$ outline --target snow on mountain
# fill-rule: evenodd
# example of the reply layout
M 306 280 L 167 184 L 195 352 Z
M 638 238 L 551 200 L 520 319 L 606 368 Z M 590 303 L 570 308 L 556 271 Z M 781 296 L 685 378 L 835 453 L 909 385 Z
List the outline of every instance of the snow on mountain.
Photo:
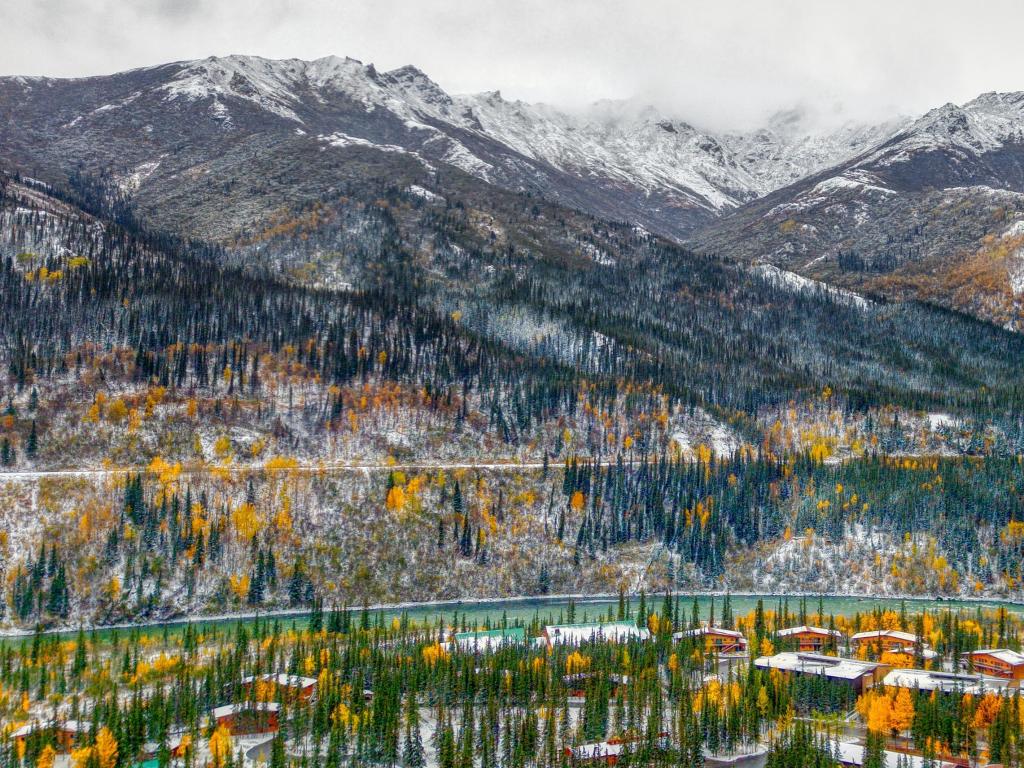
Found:
M 694 203 L 715 210 L 733 207 L 752 197 L 752 179 L 735 161 L 734 157 L 713 135 L 700 131 L 684 121 L 669 118 L 650 108 L 635 111 L 600 102 L 588 113 L 574 115 L 546 106 L 506 100 L 497 92 L 455 97 L 479 123 L 482 131 L 525 156 L 544 161 L 558 168 L 584 177 L 598 175 L 632 184 L 647 192 L 668 189 L 690 198 Z
M 249 101 L 266 110 L 286 119 L 303 122 L 293 110 L 296 99 L 296 86 L 308 67 L 306 62 L 295 60 L 278 61 L 246 56 L 228 56 L 220 58 L 215 57 L 186 63 L 175 78 L 160 88 L 167 94 L 167 100 L 185 99 L 190 101 L 211 98 L 218 102 L 222 97 L 231 96 Z
M 198 167 L 226 182 L 244 176 L 252 160 L 242 161 L 241 142 L 252 140 L 266 156 L 267 167 L 293 168 L 306 191 L 337 181 L 327 169 L 300 171 L 306 149 L 303 137 L 317 141 L 329 153 L 351 153 L 363 148 L 416 157 L 429 171 L 449 164 L 487 183 L 516 192 L 527 192 L 607 218 L 633 221 L 647 230 L 683 240 L 737 209 L 811 175 L 819 185 L 808 197 L 818 200 L 835 193 L 877 195 L 883 187 L 901 188 L 865 165 L 860 176 L 843 170 L 879 151 L 897 157 L 899 142 L 957 140 L 957 119 L 966 124 L 964 146 L 988 147 L 1013 137 L 1020 107 L 1019 96 L 989 94 L 964 107 L 934 113 L 911 125 L 907 119 L 872 123 L 826 121 L 804 109 L 780 112 L 752 131 L 715 131 L 683 116 L 632 101 L 601 101 L 577 112 L 507 99 L 497 91 L 453 96 L 413 65 L 382 72 L 355 59 L 330 56 L 309 61 L 234 55 L 173 63 L 94 79 L 30 81 L 0 77 L 0 98 L 24 117 L 25 128 L 0 133 L 8 154 L 20 162 L 62 167 L 63 158 L 87 146 L 90 168 L 111 170 L 136 197 L 156 200 L 182 178 L 192 179 Z M 824 181 L 816 176 L 835 166 L 834 179 Z M 190 138 L 182 151 L 181 136 Z
M 308 107 L 326 104 L 340 96 L 361 105 L 370 114 L 380 109 L 400 119 L 407 130 L 422 133 L 421 140 L 439 142 L 438 158 L 490 181 L 494 164 L 471 149 L 455 134 L 463 132 L 497 142 L 515 153 L 581 179 L 634 188 L 643 196 L 662 195 L 672 204 L 703 209 L 717 215 L 815 171 L 846 160 L 890 134 L 893 127 L 847 124 L 835 131 L 815 132 L 804 124 L 798 113 L 785 113 L 755 132 L 720 134 L 696 128 L 686 120 L 629 102 L 601 101 L 582 113 L 570 113 L 545 105 L 505 100 L 498 91 L 452 97 L 418 68 L 407 66 L 383 73 L 356 60 L 331 56 L 311 61 L 265 59 L 247 56 L 229 56 L 179 63 L 177 72 L 162 88 L 167 101 L 213 99 L 216 118 L 230 121 L 230 108 L 223 103 L 230 98 L 241 99 L 288 121 L 306 123 Z M 348 126 L 339 126 L 322 134 L 344 134 L 382 144 L 372 136 L 360 136 Z
M 497 91 L 456 98 L 479 122 L 484 132 L 529 157 L 543 160 L 559 168 L 582 174 L 598 172 L 630 182 L 646 190 L 669 188 L 688 194 L 696 201 L 719 213 L 862 153 L 895 133 L 906 121 L 896 120 L 877 125 L 847 122 L 835 128 L 818 129 L 796 111 L 775 115 L 763 129 L 717 135 L 648 107 L 638 108 L 628 102 L 599 102 L 581 115 L 572 115 L 547 106 L 505 101 Z
M 811 279 L 790 271 L 781 269 L 771 264 L 765 263 L 756 265 L 752 268 L 754 273 L 778 287 L 795 292 L 812 293 L 818 293 L 829 296 L 834 300 L 861 309 L 866 309 L 871 306 L 871 302 L 855 292 L 836 287 L 823 282 Z
M 1024 144 L 1024 92 L 998 93 L 985 93 L 962 106 L 949 103 L 930 111 L 907 127 L 894 141 L 881 147 L 867 158 L 865 162 L 888 166 L 905 162 L 921 152 L 946 151 L 965 156 L 978 156 L 1000 148 L 1009 143 Z
M 738 157 L 740 166 L 749 172 L 755 183 L 757 195 L 762 196 L 869 151 L 904 129 L 911 121 L 907 118 L 896 118 L 876 124 L 847 120 L 835 125 L 822 124 L 802 110 L 790 110 L 774 114 L 763 128 L 744 133 L 729 133 L 725 140 Z

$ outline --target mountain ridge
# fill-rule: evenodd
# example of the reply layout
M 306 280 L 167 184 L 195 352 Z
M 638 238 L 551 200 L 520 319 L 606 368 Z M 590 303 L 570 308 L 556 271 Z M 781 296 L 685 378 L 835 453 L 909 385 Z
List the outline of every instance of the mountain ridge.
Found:
M 1024 257 L 1015 228 L 1024 212 L 1024 94 L 987 92 L 962 105 L 946 104 L 919 116 L 871 123 L 817 119 L 808 109 L 780 112 L 752 131 L 709 131 L 670 113 L 632 101 L 603 101 L 576 113 L 504 98 L 498 91 L 453 96 L 412 64 L 384 71 L 355 59 L 331 56 L 309 61 L 235 55 L 177 62 L 105 76 L 75 79 L 0 77 L 0 163 L 58 185 L 82 175 L 102 178 L 155 228 L 226 244 L 265 228 L 266 222 L 355 183 L 371 186 L 389 177 L 440 194 L 463 185 L 462 175 L 488 187 L 540 198 L 611 221 L 626 221 L 694 248 L 756 264 L 763 263 L 847 290 L 896 299 L 913 298 L 937 303 L 1013 329 L 1021 327 Z
M 125 124 L 149 114 L 172 123 L 185 117 L 191 143 L 223 144 L 226 137 L 216 132 L 252 133 L 317 137 L 341 133 L 363 140 L 366 147 L 399 147 L 426 160 L 445 162 L 481 179 L 517 191 L 532 191 L 609 218 L 627 218 L 678 240 L 707 221 L 782 184 L 845 157 L 890 128 L 843 130 L 817 147 L 810 132 L 803 131 L 801 159 L 784 158 L 780 133 L 768 127 L 748 137 L 736 133 L 724 138 L 668 114 L 622 102 L 603 102 L 581 117 L 547 106 L 504 100 L 498 92 L 451 96 L 419 69 L 410 65 L 382 72 L 355 59 L 331 56 L 309 61 L 233 55 L 171 63 L 112 75 L 71 80 L 0 78 L 0 102 L 27 115 L 32 127 L 44 126 L 32 150 L 19 158 L 23 164 L 53 147 L 66 157 L 74 156 L 74 132 L 98 145 L 116 133 L 121 144 L 98 163 L 121 165 L 114 174 L 130 178 L 139 166 L 158 162 L 161 151 L 141 152 L 140 146 L 162 144 L 165 151 L 177 148 L 173 136 L 161 137 L 151 122 L 137 126 L 134 138 Z M 61 121 L 46 126 L 48 116 L 60 114 Z M 130 119 L 104 127 L 121 114 Z M 16 145 L 18 136 L 3 137 Z
M 873 149 L 849 161 L 774 192 L 705 226 L 691 241 L 691 245 L 740 259 L 767 263 L 848 288 L 882 294 L 892 298 L 917 298 L 968 312 L 1011 329 L 1021 329 L 1024 316 L 1020 275 L 1024 267 L 1020 238 L 1024 215 L 1024 92 L 988 93 L 960 105 L 948 103 L 933 109 Z

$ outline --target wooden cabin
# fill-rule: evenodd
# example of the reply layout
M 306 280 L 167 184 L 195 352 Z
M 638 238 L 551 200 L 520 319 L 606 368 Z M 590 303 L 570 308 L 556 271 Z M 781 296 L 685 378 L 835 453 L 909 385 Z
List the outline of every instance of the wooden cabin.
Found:
M 278 673 L 270 673 L 258 676 L 247 676 L 242 679 L 241 684 L 247 698 L 254 684 L 257 688 L 268 688 L 275 699 L 279 696 L 290 701 L 309 701 L 315 697 L 317 685 L 316 678 Z
M 187 736 L 187 731 L 171 732 L 164 743 L 171 758 L 176 759 L 184 758 L 188 742 L 185 737 Z M 141 758 L 150 760 L 159 758 L 161 743 L 154 741 L 150 741 L 144 743 L 141 749 Z
M 612 765 L 616 765 L 625 752 L 633 750 L 639 741 L 636 737 L 614 737 L 604 741 L 584 744 L 565 749 L 565 754 L 573 763 L 582 763 Z M 661 732 L 658 737 L 656 744 L 657 749 L 667 749 L 669 744 L 669 732 Z
M 967 665 L 978 673 L 1003 678 L 1017 680 L 1024 680 L 1024 654 L 1006 649 L 981 649 L 963 654 L 962 658 Z
M 813 653 L 819 653 L 829 648 L 836 648 L 843 639 L 842 633 L 837 630 L 833 630 L 812 626 L 803 625 L 776 631 L 775 636 L 787 646 L 793 646 L 798 652 Z
M 77 746 L 79 741 L 87 737 L 91 729 L 91 723 L 76 720 L 52 721 L 34 722 L 23 725 L 10 734 L 11 740 L 21 748 L 29 738 L 35 734 L 41 734 L 45 740 L 48 735 L 55 749 L 62 753 L 69 753 Z
M 273 702 L 245 702 L 243 703 L 226 705 L 214 709 L 212 713 L 213 719 L 217 726 L 223 726 L 234 736 L 273 733 L 279 730 L 279 720 L 280 704 Z
M 562 679 L 564 684 L 569 688 L 569 697 L 582 698 L 586 696 L 586 690 L 588 681 L 596 679 L 604 673 L 598 672 L 581 672 L 564 675 Z M 629 676 L 616 673 L 609 673 L 605 676 L 609 684 L 609 697 L 613 698 L 617 696 L 620 688 L 624 688 L 629 683 Z
M 718 627 L 705 626 L 673 633 L 673 641 L 677 642 L 689 638 L 694 639 L 703 638 L 705 642 L 705 649 L 707 653 L 724 654 L 745 654 L 748 649 L 747 640 L 741 632 Z
M 895 653 L 913 656 L 918 649 L 925 660 L 930 660 L 936 658 L 937 654 L 932 650 L 916 634 L 894 630 L 874 630 L 857 633 L 850 638 L 852 647 L 855 651 L 864 650 L 880 655 L 884 653 Z

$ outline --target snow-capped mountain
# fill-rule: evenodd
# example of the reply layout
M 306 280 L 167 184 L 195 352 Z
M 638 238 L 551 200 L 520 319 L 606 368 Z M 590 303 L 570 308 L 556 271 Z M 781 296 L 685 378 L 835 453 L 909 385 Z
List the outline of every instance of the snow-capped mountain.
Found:
M 869 123 L 847 120 L 823 127 L 817 120 L 801 110 L 789 110 L 773 115 L 764 127 L 750 132 L 735 132 L 726 135 L 725 140 L 739 159 L 740 166 L 749 172 L 754 179 L 758 198 L 849 159 L 854 158 L 884 142 L 905 128 L 912 121 L 908 118 L 895 118 L 877 123 Z
M 497 92 L 452 96 L 414 66 L 383 72 L 353 59 L 330 57 L 309 61 L 230 56 L 175 63 L 102 77 L 76 79 L 0 78 L 0 161 L 50 183 L 62 184 L 73 176 L 103 176 L 131 198 L 138 213 L 156 227 L 223 242 L 264 226 L 268 216 L 357 185 L 364 190 L 406 184 L 444 195 L 526 193 L 609 220 L 627 221 L 706 250 L 765 263 L 852 289 L 902 295 L 921 295 L 974 311 L 973 278 L 954 271 L 1017 225 L 1018 211 L 1024 210 L 1024 94 L 987 94 L 961 106 L 947 104 L 916 119 L 896 119 L 875 124 L 821 121 L 813 112 L 794 110 L 777 114 L 755 131 L 712 131 L 682 117 L 632 102 L 600 102 L 578 112 L 505 99 Z M 965 269 L 970 276 L 984 271 L 986 285 L 1004 286 L 1007 309 L 976 312 L 1015 327 L 1021 257 L 998 256 L 1008 265 L 993 279 L 990 257 Z
M 226 175 L 230 153 L 245 143 L 259 143 L 261 156 L 272 145 L 280 157 L 315 150 L 385 152 L 433 173 L 448 164 L 481 181 L 517 191 L 529 191 L 609 218 L 633 220 L 654 231 L 681 238 L 697 226 L 785 184 L 860 153 L 892 130 L 892 126 L 845 125 L 830 131 L 815 131 L 791 113 L 754 132 L 722 134 L 696 128 L 684 119 L 628 102 L 602 102 L 579 114 L 504 99 L 497 92 L 452 97 L 417 68 L 409 66 L 386 72 L 349 58 L 330 57 L 309 61 L 230 56 L 171 64 L 104 77 L 73 80 L 0 78 L 0 101 L 13 117 L 0 132 L 10 160 L 59 173 L 70 157 L 88 169 L 109 171 L 144 203 L 153 190 L 171 177 L 194 176 L 199 165 L 206 177 Z M 296 185 L 314 187 L 318 171 L 312 168 Z M 245 172 L 235 164 L 229 175 Z
M 708 225 L 693 240 L 698 247 L 777 266 L 848 287 L 899 296 L 912 296 L 940 302 L 1014 328 L 1024 328 L 1024 294 L 1020 289 L 1024 219 L 1024 93 L 987 93 L 961 106 L 948 103 L 914 120 L 883 142 L 847 162 L 780 189 Z

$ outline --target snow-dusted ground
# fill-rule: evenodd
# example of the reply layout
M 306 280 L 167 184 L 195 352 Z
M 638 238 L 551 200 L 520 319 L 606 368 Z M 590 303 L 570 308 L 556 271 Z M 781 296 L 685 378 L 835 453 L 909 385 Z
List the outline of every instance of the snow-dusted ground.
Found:
M 819 292 L 824 293 L 843 303 L 862 309 L 868 308 L 872 303 L 857 293 L 805 277 L 793 272 L 785 270 L 770 264 L 759 264 L 753 268 L 756 273 L 775 285 L 784 287 L 795 292 Z
M 683 204 L 718 212 L 729 209 L 864 152 L 902 128 L 908 122 L 902 118 L 877 124 L 829 120 L 795 110 L 774 115 L 762 126 L 750 131 L 718 132 L 693 126 L 685 119 L 633 101 L 600 101 L 583 110 L 565 111 L 547 105 L 505 100 L 498 91 L 452 96 L 412 65 L 382 73 L 353 59 L 330 56 L 311 61 L 266 59 L 252 56 L 226 56 L 186 62 L 161 89 L 164 100 L 210 100 L 213 117 L 230 127 L 232 119 L 226 100 L 240 98 L 284 120 L 304 125 L 303 99 L 311 95 L 322 104 L 342 93 L 369 113 L 382 109 L 395 115 L 421 144 L 439 141 L 442 151 L 430 154 L 486 180 L 491 176 L 491 166 L 458 138 L 454 132 L 475 134 L 498 142 L 519 154 L 575 175 L 625 183 L 648 192 L 670 193 Z M 334 146 L 363 144 L 394 152 L 393 145 L 375 142 L 368 137 L 349 136 L 342 145 L 340 132 Z M 105 105 L 112 111 L 126 104 Z

